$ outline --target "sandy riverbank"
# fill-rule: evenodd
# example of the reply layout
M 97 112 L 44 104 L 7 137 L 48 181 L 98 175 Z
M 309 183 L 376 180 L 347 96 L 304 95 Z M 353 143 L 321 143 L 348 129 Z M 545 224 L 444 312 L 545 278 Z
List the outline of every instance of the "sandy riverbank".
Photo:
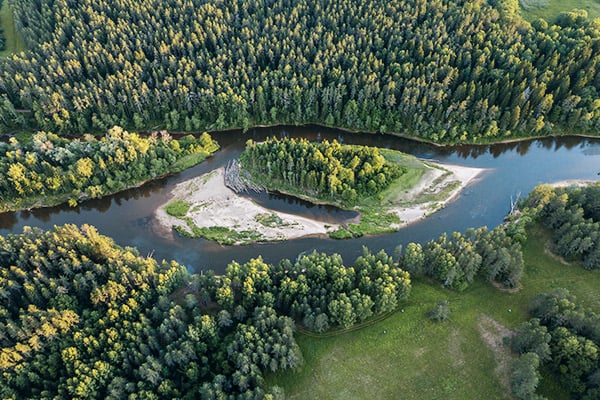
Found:
M 600 183 L 598 182 L 600 181 L 588 180 L 583 180 L 578 179 L 574 180 L 566 180 L 550 183 L 551 186 L 556 187 L 563 187 L 576 186 L 580 187 L 587 186 Z
M 209 173 L 178 184 L 173 190 L 171 200 L 157 209 L 155 215 L 160 225 L 166 228 L 180 226 L 189 231 L 188 224 L 180 218 L 170 216 L 165 210 L 167 204 L 181 199 L 191 205 L 186 216 L 198 227 L 225 227 L 235 231 L 255 231 L 261 234 L 261 241 L 278 241 L 314 235 L 326 235 L 330 232 L 338 229 L 339 225 L 330 224 L 291 214 L 270 210 L 255 203 L 251 200 L 235 193 L 224 185 L 224 168 L 219 168 Z M 442 207 L 450 201 L 483 170 L 455 165 L 428 163 L 432 166 L 423 176 L 418 185 L 406 192 L 398 195 L 396 201 L 388 207 L 384 206 L 390 212 L 396 213 L 402 222 L 398 228 L 421 219 Z M 429 200 L 441 193 L 445 194 L 443 199 Z
M 273 241 L 291 239 L 312 235 L 327 235 L 328 231 L 339 227 L 295 215 L 270 210 L 259 205 L 247 198 L 237 194 L 224 185 L 224 168 L 219 168 L 209 173 L 178 184 L 172 192 L 172 198 L 169 202 L 180 200 L 188 202 L 190 206 L 187 216 L 191 218 L 194 224 L 199 227 L 225 227 L 237 231 L 255 231 L 261 233 L 264 241 Z M 164 209 L 168 203 L 161 206 L 156 212 L 156 216 L 161 225 L 170 227 L 175 226 L 181 226 L 187 229 L 187 224 L 180 219 L 169 215 Z M 262 216 L 269 216 L 276 215 L 281 220 L 267 226 L 260 222 Z
M 402 222 L 397 228 L 402 227 L 420 220 L 428 216 L 434 212 L 442 208 L 456 198 L 459 194 L 466 186 L 474 181 L 485 169 L 467 167 L 452 164 L 426 163 L 432 167 L 426 172 L 417 185 L 407 192 L 399 194 L 395 202 L 398 205 L 390 205 L 389 212 L 393 212 L 399 217 Z

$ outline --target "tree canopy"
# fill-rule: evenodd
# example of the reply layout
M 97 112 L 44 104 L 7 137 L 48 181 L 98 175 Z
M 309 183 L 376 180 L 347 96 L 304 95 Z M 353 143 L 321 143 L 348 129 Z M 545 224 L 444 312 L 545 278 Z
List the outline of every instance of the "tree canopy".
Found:
M 600 68 L 599 21 L 586 19 L 585 12 L 562 14 L 552 25 L 541 19 L 530 24 L 519 18 L 515 1 L 411 0 L 306 1 L 268 0 L 209 2 L 202 0 L 121 1 L 11 0 L 18 29 L 22 32 L 30 50 L 0 61 L 0 124 L 5 130 L 22 127 L 73 133 L 107 129 L 116 124 L 137 129 L 158 126 L 170 130 L 220 129 L 278 123 L 315 123 L 371 131 L 407 133 L 434 141 L 456 142 L 504 139 L 508 136 L 548 134 L 557 126 L 598 135 L 600 128 Z
M 190 136 L 175 140 L 165 132 L 152 134 L 146 137 L 124 131 L 121 127 L 115 126 L 99 139 L 87 134 L 81 139 L 70 140 L 51 133 L 41 132 L 34 134 L 31 141 L 22 143 L 13 137 L 7 142 L 0 142 L 0 211 L 12 210 L 30 207 L 55 205 L 69 200 L 72 205 L 83 199 L 96 198 L 119 191 L 163 175 L 179 171 L 201 161 L 218 149 L 218 144 L 206 133 L 197 138 Z
M 330 142 L 326 141 L 314 143 L 304 139 L 281 139 L 271 138 L 259 144 L 249 140 L 240 160 L 245 170 L 253 180 L 257 180 L 269 189 L 291 190 L 294 195 L 299 192 L 315 198 L 341 204 L 347 207 L 352 205 L 360 198 L 371 196 L 380 192 L 405 172 L 404 168 L 387 161 L 377 147 L 343 145 L 336 141 Z

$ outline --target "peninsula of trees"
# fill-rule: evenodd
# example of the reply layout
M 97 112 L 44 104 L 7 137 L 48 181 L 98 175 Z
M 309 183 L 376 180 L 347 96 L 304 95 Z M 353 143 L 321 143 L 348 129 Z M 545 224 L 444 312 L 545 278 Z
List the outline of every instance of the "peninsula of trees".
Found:
M 437 142 L 493 141 L 532 135 L 559 134 L 568 126 L 568 132 L 597 135 L 600 130 L 600 27 L 596 20 L 587 20 L 585 11 L 563 13 L 551 24 L 539 19 L 529 24 L 518 15 L 518 1 L 406 0 L 391 3 L 383 0 L 335 1 L 285 1 L 205 2 L 200 0 L 120 1 L 12 0 L 16 22 L 29 50 L 0 61 L 0 124 L 4 130 L 31 129 L 73 133 L 94 130 L 104 131 L 117 124 L 129 129 L 210 130 L 261 125 L 316 123 L 360 130 L 409 134 Z
M 57 205 L 68 201 L 70 205 L 76 205 L 78 201 L 90 198 L 97 198 L 138 185 L 148 180 L 180 171 L 198 163 L 218 149 L 218 144 L 206 133 L 196 138 L 190 135 L 174 141 L 168 133 L 154 133 L 146 137 L 124 131 L 121 127 L 114 126 L 100 140 L 88 134 L 81 139 L 71 140 L 59 137 L 51 133 L 39 132 L 35 134 L 30 142 L 21 143 L 14 136 L 7 142 L 0 142 L 0 212 L 21 209 Z

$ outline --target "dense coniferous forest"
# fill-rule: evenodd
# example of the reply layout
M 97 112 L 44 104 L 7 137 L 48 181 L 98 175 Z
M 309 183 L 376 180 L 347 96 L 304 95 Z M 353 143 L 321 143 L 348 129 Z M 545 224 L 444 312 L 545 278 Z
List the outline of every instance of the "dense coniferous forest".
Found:
M 360 198 L 371 196 L 383 190 L 394 180 L 402 175 L 405 171 L 402 167 L 387 161 L 376 147 L 343 145 L 336 141 L 313 143 L 305 139 L 279 139 L 273 138 L 260 143 L 249 141 L 244 151 L 239 158 L 244 168 L 253 178 L 265 184 L 268 189 L 279 188 L 289 188 L 295 192 L 301 192 L 316 198 L 336 202 L 341 201 L 346 206 L 351 206 Z
M 358 1 L 291 1 L 206 2 L 201 0 L 119 1 L 11 0 L 17 24 L 30 49 L 0 63 L 0 122 L 4 129 L 32 128 L 69 133 L 105 130 L 116 124 L 133 129 L 202 130 L 284 123 L 318 123 L 361 130 L 404 133 L 440 142 L 489 141 L 513 137 L 559 133 L 567 126 L 570 132 L 598 134 L 600 127 L 600 45 L 598 20 L 587 20 L 585 11 L 563 13 L 551 24 L 539 19 L 530 24 L 519 18 L 517 0 L 471 1 L 452 0 Z
M 553 251 L 569 260 L 581 260 L 585 269 L 595 269 L 600 268 L 600 186 L 594 185 L 578 187 L 554 188 L 548 185 L 541 185 L 534 190 L 523 203 L 524 212 L 534 218 L 539 218 L 543 224 L 553 232 L 554 246 Z
M 59 137 L 51 133 L 39 132 L 33 135 L 31 142 L 21 144 L 14 136 L 7 142 L 0 142 L 0 212 L 10 210 L 59 204 L 67 201 L 75 206 L 79 200 L 90 198 L 98 198 L 127 188 L 169 173 L 177 172 L 196 164 L 218 149 L 218 145 L 206 132 L 197 138 L 190 135 L 174 141 L 166 132 L 150 134 L 147 138 L 126 131 L 115 125 L 101 140 L 87 134 L 82 140 L 71 140 Z

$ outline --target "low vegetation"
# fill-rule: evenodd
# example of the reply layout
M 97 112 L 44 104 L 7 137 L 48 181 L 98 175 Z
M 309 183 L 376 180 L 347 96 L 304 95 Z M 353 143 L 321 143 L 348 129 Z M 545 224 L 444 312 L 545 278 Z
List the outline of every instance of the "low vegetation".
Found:
M 576 10 L 582 10 L 586 12 L 589 19 L 600 17 L 600 2 L 593 0 L 520 0 L 519 3 L 521 14 L 525 18 L 530 21 L 540 18 L 544 19 L 550 23 L 555 22 L 560 16 L 560 14 L 570 12 Z
M 184 216 L 180 218 L 185 222 L 186 226 L 176 225 L 173 227 L 177 232 L 183 236 L 193 238 L 203 238 L 209 240 L 213 240 L 220 244 L 227 245 L 237 244 L 242 245 L 258 242 L 263 240 L 263 236 L 258 232 L 251 230 L 239 230 L 220 226 L 202 227 L 198 227 L 191 218 Z
M 40 132 L 34 135 L 30 142 L 19 142 L 14 136 L 7 142 L 0 142 L 0 212 L 20 209 L 51 206 L 67 202 L 72 205 L 89 198 L 97 198 L 135 186 L 152 179 L 179 171 L 201 161 L 218 149 L 218 144 L 206 133 L 197 138 L 190 135 L 177 140 L 172 139 L 166 132 L 154 133 L 146 137 L 125 131 L 119 127 L 114 127 L 107 132 L 105 136 L 99 139 L 89 135 L 80 140 L 69 140 L 50 133 Z
M 271 213 L 262 213 L 264 214 L 259 214 L 255 216 L 255 220 L 261 224 L 266 227 L 281 227 L 289 225 L 280 218 L 277 214 Z
M 177 200 L 168 204 L 165 208 L 165 211 L 170 215 L 176 217 L 181 217 L 185 216 L 188 211 L 190 207 L 190 204 L 186 202 L 181 200 Z

